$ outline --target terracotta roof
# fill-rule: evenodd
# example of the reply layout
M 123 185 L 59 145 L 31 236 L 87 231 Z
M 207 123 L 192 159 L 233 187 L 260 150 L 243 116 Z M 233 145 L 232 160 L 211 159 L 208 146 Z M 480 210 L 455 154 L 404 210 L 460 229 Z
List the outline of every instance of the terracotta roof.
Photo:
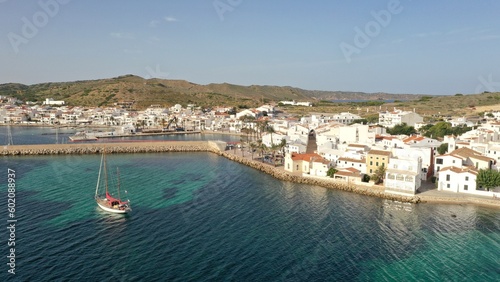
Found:
M 450 167 L 445 167 L 443 168 L 438 172 L 451 171 L 455 173 L 470 173 L 476 175 L 478 174 L 478 170 L 476 168 L 472 167 L 465 167 L 461 168 L 452 166 Z
M 363 163 L 363 165 L 366 161 L 365 159 L 357 160 L 359 159 L 346 158 L 342 157 L 337 160 L 339 161 L 345 161 L 359 163 Z
M 348 171 L 354 173 L 360 173 L 360 171 L 355 168 L 351 167 L 347 167 L 349 168 L 340 168 L 339 171 Z
M 402 142 L 406 143 L 414 141 L 416 142 L 417 141 L 421 141 L 425 139 L 425 137 L 419 136 L 411 136 L 402 140 L 404 141 Z
M 391 154 L 391 152 L 390 151 L 376 150 L 371 150 L 366 154 L 371 155 L 375 155 L 390 156 Z
M 449 153 L 449 155 L 465 158 L 476 156 L 482 156 L 481 153 L 478 152 L 468 148 L 463 147 L 465 148 L 460 148 L 453 151 Z
M 341 171 L 338 171 L 338 172 L 334 174 L 337 175 L 351 177 L 356 177 L 360 178 L 361 176 L 362 175 L 358 172 Z
M 495 160 L 493 159 L 492 158 L 480 155 L 474 155 L 476 156 L 472 156 L 469 158 L 477 159 L 483 161 L 487 161 L 487 162 Z
M 309 154 L 297 154 L 293 153 L 291 156 L 292 160 L 294 161 L 298 161 L 300 160 L 310 162 L 312 161 L 316 162 L 320 162 L 324 163 L 329 164 L 330 162 L 319 155 L 315 153 Z
M 352 147 L 363 148 L 368 147 L 366 145 L 358 144 L 349 144 L 348 147 Z

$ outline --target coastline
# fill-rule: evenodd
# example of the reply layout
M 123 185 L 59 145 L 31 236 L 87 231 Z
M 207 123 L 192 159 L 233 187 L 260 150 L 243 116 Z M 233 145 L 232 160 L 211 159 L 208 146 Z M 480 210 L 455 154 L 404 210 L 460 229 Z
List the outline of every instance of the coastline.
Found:
M 150 153 L 173 152 L 210 152 L 255 169 L 270 175 L 279 180 L 318 186 L 350 192 L 362 195 L 376 197 L 396 201 L 411 203 L 470 204 L 490 207 L 500 209 L 500 199 L 495 199 L 471 195 L 466 195 L 432 190 L 421 192 L 413 196 L 400 195 L 385 193 L 382 186 L 370 186 L 352 185 L 327 178 L 308 177 L 285 171 L 283 167 L 277 167 L 251 159 L 250 154 L 246 152 L 246 157 L 238 155 L 242 153 L 239 149 L 235 155 L 232 150 L 225 151 L 226 142 L 220 141 L 158 141 L 154 142 L 142 141 L 140 142 L 98 143 L 48 144 L 32 145 L 15 145 L 3 146 L 0 152 L 2 156 L 62 155 L 79 154 L 100 154 L 105 147 L 106 153 Z

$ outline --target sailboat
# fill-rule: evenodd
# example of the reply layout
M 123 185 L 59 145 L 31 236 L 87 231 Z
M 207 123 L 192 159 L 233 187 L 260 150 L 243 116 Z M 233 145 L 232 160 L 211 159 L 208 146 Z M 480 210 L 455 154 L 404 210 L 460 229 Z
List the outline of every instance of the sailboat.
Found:
M 107 212 L 124 214 L 131 211 L 130 204 L 129 200 L 123 201 L 120 198 L 120 189 L 119 176 L 119 172 L 117 169 L 117 184 L 116 186 L 118 194 L 116 198 L 109 193 L 108 176 L 106 165 L 106 158 L 104 150 L 101 159 L 98 177 L 95 194 L 95 199 L 99 207 Z M 101 174 L 103 174 L 104 180 L 104 193 L 99 189 L 101 185 Z

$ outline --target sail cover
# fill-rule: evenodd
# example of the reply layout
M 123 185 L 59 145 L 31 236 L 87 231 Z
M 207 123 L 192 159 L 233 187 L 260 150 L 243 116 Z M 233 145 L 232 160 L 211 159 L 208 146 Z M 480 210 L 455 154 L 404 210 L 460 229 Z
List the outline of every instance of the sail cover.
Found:
M 125 201 L 122 201 L 119 199 L 113 197 L 108 193 L 106 193 L 106 196 L 107 200 L 111 202 L 111 203 L 116 202 L 118 202 L 119 205 L 127 204 L 129 202 Z

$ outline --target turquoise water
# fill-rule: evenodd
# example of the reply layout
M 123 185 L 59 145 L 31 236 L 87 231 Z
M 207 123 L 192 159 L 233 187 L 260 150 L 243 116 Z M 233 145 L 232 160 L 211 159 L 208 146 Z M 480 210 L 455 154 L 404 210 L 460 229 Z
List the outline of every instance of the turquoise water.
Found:
M 2 198 L 7 200 L 6 185 L 7 168 L 15 169 L 17 175 L 16 276 L 10 275 L 6 263 L 8 230 L 2 231 L 4 260 L 0 278 L 21 281 L 324 281 L 500 281 L 500 211 L 477 206 L 457 205 L 405 204 L 316 187 L 279 181 L 255 170 L 209 153 L 167 153 L 159 154 L 108 155 L 108 167 L 120 167 L 122 189 L 127 189 L 133 212 L 129 215 L 110 215 L 97 208 L 93 199 L 100 159 L 98 155 L 68 156 L 2 157 Z M 5 207 L 0 215 L 7 220 L 7 212 Z

